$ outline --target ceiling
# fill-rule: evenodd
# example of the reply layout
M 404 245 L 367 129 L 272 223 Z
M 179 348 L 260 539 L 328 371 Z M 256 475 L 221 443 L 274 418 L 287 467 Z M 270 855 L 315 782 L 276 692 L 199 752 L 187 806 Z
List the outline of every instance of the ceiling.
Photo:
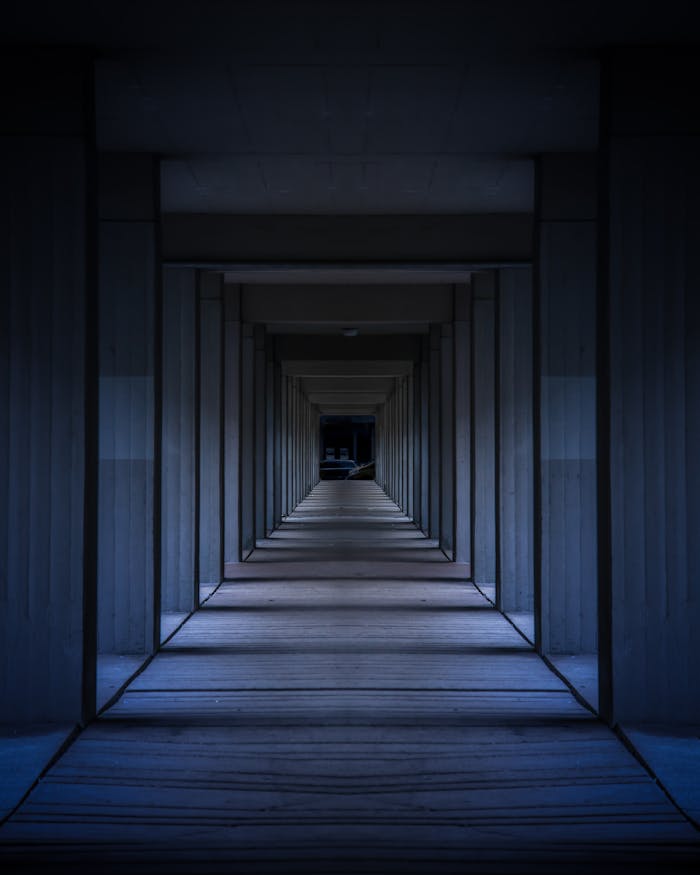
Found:
M 347 359 L 326 361 L 320 360 L 297 360 L 284 362 L 283 371 L 286 375 L 299 377 L 302 390 L 310 402 L 316 406 L 322 415 L 348 415 L 375 414 L 378 409 L 395 390 L 398 379 L 412 374 L 413 362 L 406 360 L 371 361 Z
M 662 5 L 641 0 L 486 0 L 271 2 L 80 0 L 68 4 L 11 0 L 4 4 L 1 43 L 86 46 L 96 51 L 96 134 L 100 150 L 156 153 L 161 156 L 161 206 L 165 213 L 264 215 L 479 215 L 532 213 L 534 202 L 534 160 L 537 153 L 595 151 L 598 133 L 599 56 L 605 46 L 698 42 L 695 2 L 668 0 Z M 411 363 L 362 359 L 340 368 L 320 359 L 311 364 L 285 363 L 322 412 L 372 412 Z M 371 301 L 346 313 L 323 315 L 317 294 L 311 307 L 301 297 L 295 314 L 263 318 L 277 336 L 325 335 L 331 341 L 351 319 L 370 338 L 427 330 L 414 293 L 415 315 L 375 318 Z M 355 268 L 351 273 L 297 266 L 265 277 L 256 268 L 227 275 L 231 282 L 309 284 L 390 282 L 410 286 L 468 281 L 466 268 L 455 265 L 381 276 L 376 269 Z M 342 347 L 352 359 L 352 340 Z
M 598 106 L 598 53 L 605 44 L 697 39 L 692 3 L 668 0 L 662 10 L 652 3 L 551 0 L 465 0 L 461 2 L 270 2 L 244 3 L 182 0 L 178 3 L 86 0 L 67 4 L 11 2 L 3 6 L 4 42 L 86 45 L 96 48 L 97 136 L 101 150 L 156 152 L 162 156 L 162 205 L 165 212 L 327 214 L 529 212 L 533 206 L 533 156 L 540 152 L 593 150 L 596 146 Z

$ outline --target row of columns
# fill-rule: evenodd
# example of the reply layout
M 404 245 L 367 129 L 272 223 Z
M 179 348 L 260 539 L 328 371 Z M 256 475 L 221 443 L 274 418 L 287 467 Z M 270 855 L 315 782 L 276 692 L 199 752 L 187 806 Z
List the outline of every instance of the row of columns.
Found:
M 686 93 L 695 61 L 681 52 L 659 53 L 651 70 L 647 51 L 612 52 L 602 59 L 601 140 L 597 168 L 591 156 L 542 157 L 538 170 L 532 332 L 514 331 L 523 322 L 523 273 L 489 272 L 455 295 L 453 321 L 432 326 L 398 408 L 413 403 L 412 450 L 389 488 L 448 555 L 471 564 L 475 580 L 494 585 L 502 607 L 534 600 L 537 646 L 543 651 L 599 649 L 601 712 L 608 721 L 698 722 L 700 714 L 695 675 L 700 642 L 700 540 L 697 536 L 700 422 L 699 222 L 698 120 Z M 0 478 L 0 710 L 17 722 L 77 720 L 94 714 L 97 650 L 151 652 L 160 638 L 161 610 L 187 611 L 198 602 L 200 581 L 220 578 L 224 559 L 238 561 L 314 480 L 315 415 L 278 368 L 264 330 L 241 320 L 240 291 L 190 269 L 159 270 L 157 166 L 148 156 L 96 156 L 90 108 L 91 64 L 77 53 L 47 62 L 45 76 L 7 76 L 18 87 L 16 107 L 9 100 L 0 127 L 3 174 L 0 381 L 2 471 Z M 527 337 L 533 344 L 531 439 L 525 415 Z M 30 114 L 32 82 L 52 91 L 41 117 Z M 269 480 L 275 453 L 282 461 L 278 508 Z M 165 535 L 176 524 L 182 537 Z
M 414 374 L 396 377 L 393 390 L 375 417 L 376 441 L 376 480 L 386 492 L 407 515 L 413 518 L 415 494 L 411 474 L 413 467 L 413 443 L 415 438 L 414 421 Z
M 281 434 L 283 449 L 283 455 L 286 459 L 280 470 L 281 476 L 286 483 L 285 497 L 279 517 L 272 522 L 276 527 L 285 516 L 289 515 L 319 480 L 320 439 L 320 415 L 318 409 L 311 404 L 302 390 L 299 377 L 284 375 L 283 380 L 286 411 L 282 414 L 286 425 Z

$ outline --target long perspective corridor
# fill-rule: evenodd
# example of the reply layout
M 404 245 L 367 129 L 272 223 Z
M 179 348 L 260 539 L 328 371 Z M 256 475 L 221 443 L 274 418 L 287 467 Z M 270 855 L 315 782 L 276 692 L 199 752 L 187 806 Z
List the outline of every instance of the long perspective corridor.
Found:
M 120 698 L 87 729 L 44 778 L 3 829 L 2 864 L 20 864 L 29 849 L 34 866 L 68 872 L 99 865 L 101 874 L 129 864 L 128 872 L 225 872 L 281 866 L 274 871 L 403 872 L 434 865 L 442 872 L 567 872 L 590 866 L 604 872 L 674 870 L 696 862 L 697 833 L 628 750 L 545 665 L 531 645 L 420 531 L 374 482 L 321 482 L 239 568 L 237 580 L 224 582 L 168 642 Z
M 4 0 L 0 46 L 0 873 L 16 875 L 394 875 L 695 875 L 700 869 L 700 105 L 697 89 L 700 43 L 697 2 L 637 0 L 177 0 Z

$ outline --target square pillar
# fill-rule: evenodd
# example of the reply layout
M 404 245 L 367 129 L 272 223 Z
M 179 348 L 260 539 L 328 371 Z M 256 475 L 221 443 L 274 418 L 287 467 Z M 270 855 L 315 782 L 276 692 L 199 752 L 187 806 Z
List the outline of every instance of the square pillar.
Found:
M 4 88 L 0 133 L 2 179 L 0 259 L 0 457 L 0 709 L 4 721 L 17 724 L 36 722 L 75 723 L 94 714 L 96 656 L 97 374 L 96 179 L 94 171 L 94 133 L 91 126 L 92 63 L 79 52 L 22 49 L 18 54 L 5 48 L 0 65 Z
M 255 342 L 252 324 L 244 323 L 241 329 L 241 387 L 240 416 L 240 507 L 239 511 L 240 529 L 240 561 L 244 560 L 254 548 L 255 488 L 255 390 L 254 377 L 255 355 Z
M 494 272 L 475 273 L 472 282 L 472 418 L 472 575 L 475 583 L 489 587 L 488 592 L 495 591 L 496 575 L 496 453 L 495 316 L 496 276 Z
M 440 410 L 441 424 L 440 428 L 441 438 L 440 450 L 441 464 L 440 517 L 440 547 L 450 559 L 454 559 L 454 505 L 455 499 L 454 432 L 454 374 L 453 349 L 454 345 L 452 324 L 441 324 L 440 347 Z
M 163 273 L 162 393 L 163 397 L 162 430 L 162 551 L 161 614 L 180 614 L 192 611 L 198 602 L 198 473 L 197 469 L 198 417 L 198 335 L 199 327 L 198 278 L 196 270 L 185 268 L 166 268 Z
M 223 341 L 224 327 L 223 274 L 201 271 L 199 281 L 200 338 L 199 399 L 199 486 L 198 490 L 199 562 L 200 599 L 223 580 L 223 525 L 224 521 L 223 446 Z
M 241 295 L 239 285 L 225 283 L 223 289 L 223 316 L 224 320 L 223 347 L 223 474 L 223 551 L 225 564 L 241 561 L 241 437 L 242 425 L 241 402 L 241 375 L 242 371 L 241 354 Z
M 596 198 L 596 156 L 591 154 L 541 155 L 538 166 L 536 325 L 536 423 L 536 518 L 540 524 L 536 533 L 537 643 L 544 654 L 594 654 L 597 648 L 596 597 L 597 530 L 596 491 Z
M 156 390 L 158 320 L 160 308 L 160 284 L 157 257 L 159 210 L 159 162 L 150 155 L 100 154 L 99 159 L 99 492 L 98 515 L 98 646 L 100 654 L 149 654 L 158 644 L 158 542 L 154 537 L 161 500 L 157 494 L 159 437 L 156 433 L 160 400 Z
M 532 271 L 528 268 L 499 269 L 497 296 L 497 415 L 498 548 L 497 605 L 517 623 L 516 614 L 534 614 L 534 511 L 533 408 L 533 336 Z M 523 632 L 532 634 L 532 630 L 523 628 Z M 533 623 L 530 615 L 528 627 Z
M 675 47 L 620 50 L 605 56 L 602 73 L 602 144 L 600 262 L 600 328 L 601 334 L 599 422 L 601 516 L 600 535 L 601 710 L 610 722 L 699 723 L 698 658 L 700 651 L 700 461 L 700 270 L 697 263 L 700 250 L 700 117 L 694 83 L 697 66 L 697 52 Z
M 412 442 L 413 458 L 411 487 L 413 491 L 412 508 L 412 517 L 419 528 L 423 529 L 424 523 L 422 515 L 421 479 L 422 459 L 422 412 L 421 389 L 422 378 L 421 374 L 422 366 L 419 362 L 414 364 L 412 383 L 413 398 L 411 427 L 413 432 Z M 379 429 L 379 416 L 377 416 L 377 429 Z
M 471 317 L 471 285 L 459 285 L 455 287 L 454 322 L 454 503 L 455 529 L 454 560 L 460 563 L 471 564 L 471 391 Z
M 420 425 L 421 429 L 420 444 L 421 457 L 420 462 L 420 508 L 421 530 L 428 536 L 430 528 L 430 409 L 429 401 L 430 389 L 430 337 L 423 337 L 421 345 L 420 388 Z
M 441 430 L 440 411 L 441 391 L 440 374 L 441 352 L 441 325 L 431 325 L 429 339 L 429 382 L 428 405 L 429 429 L 429 477 L 428 481 L 429 495 L 429 537 L 441 540 L 440 525 L 441 499 Z
M 254 421 L 255 425 L 254 448 L 254 475 L 255 479 L 254 500 L 254 541 L 265 538 L 266 533 L 266 491 L 267 471 L 266 467 L 267 445 L 267 408 L 266 385 L 267 366 L 265 342 L 265 328 L 260 325 L 254 325 L 254 346 L 255 350 L 254 365 Z

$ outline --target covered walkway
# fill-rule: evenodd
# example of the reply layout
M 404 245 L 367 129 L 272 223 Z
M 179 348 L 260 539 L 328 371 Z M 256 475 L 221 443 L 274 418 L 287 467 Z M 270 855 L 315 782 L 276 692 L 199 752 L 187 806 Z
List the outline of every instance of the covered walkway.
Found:
M 43 778 L 0 833 L 0 865 L 67 871 L 131 872 L 338 871 L 538 872 L 679 870 L 697 863 L 698 834 L 624 745 L 545 664 L 528 641 L 374 482 L 321 482 L 243 563 L 228 568 L 229 577 L 169 640 L 118 701 L 87 728 Z

